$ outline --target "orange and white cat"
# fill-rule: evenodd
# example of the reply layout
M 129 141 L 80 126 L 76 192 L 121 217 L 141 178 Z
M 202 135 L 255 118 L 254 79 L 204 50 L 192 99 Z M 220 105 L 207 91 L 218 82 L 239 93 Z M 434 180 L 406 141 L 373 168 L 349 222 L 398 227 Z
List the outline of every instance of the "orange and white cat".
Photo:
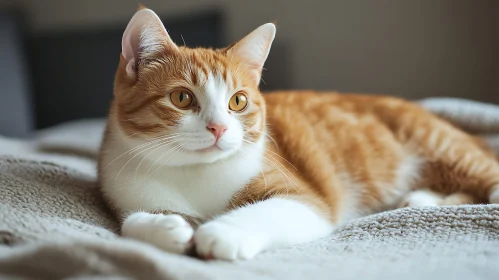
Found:
M 252 258 L 263 250 L 307 242 L 327 236 L 340 225 L 363 215 L 404 206 L 429 206 L 483 202 L 499 202 L 499 165 L 494 156 L 479 140 L 461 131 L 414 104 L 390 97 L 310 92 L 280 92 L 261 94 L 258 88 L 262 69 L 276 32 L 275 26 L 270 23 L 261 26 L 238 42 L 224 49 L 192 49 L 175 45 L 157 15 L 149 9 L 141 8 L 132 18 L 123 36 L 121 57 L 115 80 L 114 97 L 102 146 L 99 165 L 99 178 L 103 195 L 122 220 L 122 235 L 149 243 L 169 252 L 186 253 L 193 248 L 201 257 L 230 260 Z

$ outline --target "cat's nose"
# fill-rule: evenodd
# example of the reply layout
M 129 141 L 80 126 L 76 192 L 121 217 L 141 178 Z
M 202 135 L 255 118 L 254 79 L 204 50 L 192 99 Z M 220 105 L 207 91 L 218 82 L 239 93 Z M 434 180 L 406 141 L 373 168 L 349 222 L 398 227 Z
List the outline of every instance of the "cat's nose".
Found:
M 211 132 L 212 132 L 216 139 L 217 140 L 220 138 L 227 129 L 228 128 L 227 125 L 214 123 L 209 123 L 206 128 Z

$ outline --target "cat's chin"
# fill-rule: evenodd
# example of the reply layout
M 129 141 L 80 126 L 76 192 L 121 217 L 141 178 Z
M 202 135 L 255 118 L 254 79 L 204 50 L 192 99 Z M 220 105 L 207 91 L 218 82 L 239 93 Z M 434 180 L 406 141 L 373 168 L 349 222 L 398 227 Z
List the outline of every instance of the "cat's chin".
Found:
M 179 154 L 176 160 L 171 162 L 172 165 L 182 166 L 213 163 L 218 161 L 223 160 L 232 156 L 235 154 L 237 149 L 232 149 L 224 150 L 216 146 L 211 146 L 206 148 L 195 150 L 191 150 L 183 151 L 182 154 Z

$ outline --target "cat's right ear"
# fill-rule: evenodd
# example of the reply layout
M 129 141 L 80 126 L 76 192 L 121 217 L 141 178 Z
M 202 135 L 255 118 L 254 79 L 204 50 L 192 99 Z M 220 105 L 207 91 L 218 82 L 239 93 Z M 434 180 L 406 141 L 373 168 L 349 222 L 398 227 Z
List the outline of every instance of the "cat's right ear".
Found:
M 126 70 L 127 75 L 132 77 L 136 75 L 139 63 L 145 63 L 148 59 L 152 59 L 160 53 L 171 54 L 178 52 L 178 48 L 174 42 L 171 39 L 159 17 L 151 10 L 141 6 L 130 21 L 123 35 L 122 42 L 122 56 L 127 61 Z

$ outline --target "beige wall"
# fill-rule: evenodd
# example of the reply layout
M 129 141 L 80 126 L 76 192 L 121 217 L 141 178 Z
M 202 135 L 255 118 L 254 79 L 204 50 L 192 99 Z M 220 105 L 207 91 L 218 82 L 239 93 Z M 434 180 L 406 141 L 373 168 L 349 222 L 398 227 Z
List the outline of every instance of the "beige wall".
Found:
M 487 101 L 499 102 L 499 2 L 494 0 L 426 0 L 412 1 L 390 0 L 345 0 L 339 1 L 311 0 L 307 1 L 277 0 L 273 1 L 255 0 L 249 1 L 231 0 L 143 0 L 142 3 L 164 15 L 174 15 L 221 6 L 227 13 L 229 40 L 235 40 L 264 22 L 278 20 L 277 42 L 289 45 L 292 53 L 288 63 L 292 69 L 294 86 L 298 88 L 331 89 L 376 93 L 386 93 L 412 98 L 438 95 L 464 97 Z M 14 2 L 27 7 L 37 31 L 56 29 L 68 29 L 91 25 L 113 24 L 129 20 L 138 2 L 134 0 L 39 0 L 0 0 L 5 3 Z

